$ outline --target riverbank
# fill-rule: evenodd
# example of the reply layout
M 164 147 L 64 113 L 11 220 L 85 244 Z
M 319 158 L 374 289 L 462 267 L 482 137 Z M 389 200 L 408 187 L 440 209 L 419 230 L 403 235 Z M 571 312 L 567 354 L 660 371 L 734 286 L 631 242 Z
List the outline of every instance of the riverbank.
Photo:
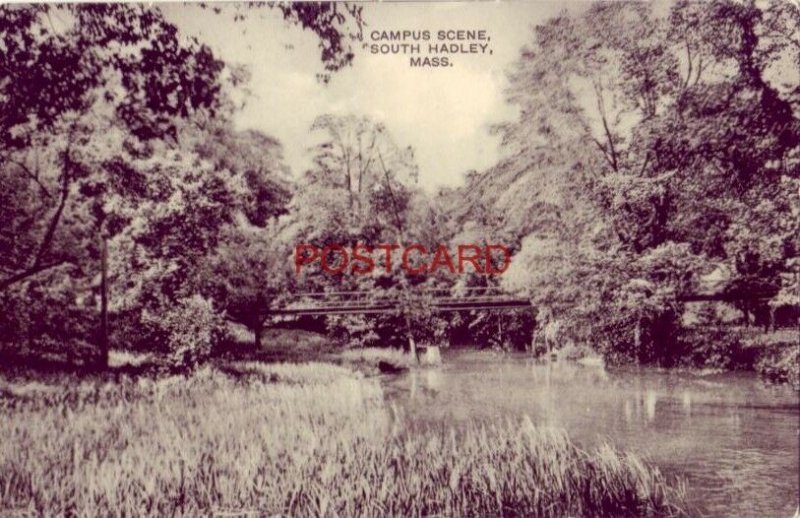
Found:
M 116 381 L 67 378 L 42 383 L 3 381 L 0 427 L 0 513 L 66 514 L 191 515 L 219 512 L 247 512 L 259 514 L 408 516 L 423 515 L 559 515 L 682 514 L 683 490 L 668 482 L 658 470 L 604 445 L 587 452 L 573 444 L 562 430 L 538 427 L 523 415 L 488 425 L 470 424 L 417 428 L 385 402 L 380 384 L 345 367 L 316 363 L 290 365 L 237 362 L 225 368 L 207 367 L 189 376 L 122 378 Z
M 780 333 L 764 334 L 748 341 L 747 345 L 756 348 L 758 352 L 753 365 L 754 370 L 764 379 L 772 382 L 789 384 L 800 391 L 800 333 L 796 330 L 787 330 Z

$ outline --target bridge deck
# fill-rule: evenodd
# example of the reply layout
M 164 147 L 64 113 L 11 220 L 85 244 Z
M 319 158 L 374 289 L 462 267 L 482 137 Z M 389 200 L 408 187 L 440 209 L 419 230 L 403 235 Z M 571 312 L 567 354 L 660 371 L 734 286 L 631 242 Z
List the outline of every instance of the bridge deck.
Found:
M 324 315 L 347 314 L 375 314 L 398 313 L 402 310 L 403 302 L 398 299 L 393 300 L 381 300 L 370 302 L 354 302 L 349 303 L 333 302 L 325 302 L 314 304 L 299 304 L 294 306 L 273 309 L 273 313 L 277 315 Z M 436 300 L 430 304 L 430 310 L 438 312 L 449 312 L 479 310 L 493 310 L 502 311 L 526 309 L 533 308 L 529 300 L 509 297 L 492 299 L 485 297 L 480 299 L 466 298 L 452 298 Z
M 401 292 L 388 296 L 376 296 L 374 292 L 356 291 L 298 293 L 294 295 L 295 301 L 271 308 L 271 314 L 279 316 L 330 315 L 359 314 L 384 314 L 399 313 L 410 304 L 427 305 L 431 311 L 442 312 L 452 312 L 478 310 L 505 311 L 528 310 L 534 308 L 529 299 L 508 295 L 497 288 L 487 287 L 471 287 L 458 290 L 461 295 L 453 295 L 449 288 L 426 288 L 413 290 L 412 300 L 403 299 Z M 745 299 L 769 298 L 768 294 L 756 293 L 741 294 L 721 293 L 694 293 L 678 297 L 682 302 L 731 301 Z

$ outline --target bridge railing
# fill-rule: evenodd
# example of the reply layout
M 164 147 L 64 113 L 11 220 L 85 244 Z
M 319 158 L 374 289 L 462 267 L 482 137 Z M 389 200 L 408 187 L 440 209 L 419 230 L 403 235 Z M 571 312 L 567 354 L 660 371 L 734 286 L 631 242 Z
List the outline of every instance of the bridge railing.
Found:
M 511 295 L 493 287 L 469 287 L 457 290 L 455 295 L 450 288 L 424 288 L 414 289 L 410 296 L 400 292 L 346 291 L 312 292 L 294 294 L 291 299 L 278 306 L 272 308 L 273 313 L 285 315 L 301 315 L 397 313 L 409 305 L 426 305 L 431 311 L 463 311 L 479 309 L 492 309 L 503 310 L 531 308 L 529 300 Z

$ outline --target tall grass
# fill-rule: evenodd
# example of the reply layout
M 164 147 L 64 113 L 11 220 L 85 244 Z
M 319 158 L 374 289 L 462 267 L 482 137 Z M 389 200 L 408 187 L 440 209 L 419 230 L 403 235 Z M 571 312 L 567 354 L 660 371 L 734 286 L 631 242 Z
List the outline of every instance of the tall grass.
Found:
M 36 387 L 24 392 L 29 399 L 0 409 L 0 512 L 118 516 L 139 515 L 190 515 L 231 512 L 301 516 L 558 515 L 680 514 L 681 492 L 667 485 L 658 471 L 606 446 L 588 453 L 573 445 L 563 432 L 534 426 L 527 418 L 489 424 L 476 423 L 459 429 L 442 426 L 418 427 L 405 423 L 399 412 L 387 406 L 377 382 L 351 375 L 344 369 L 315 366 L 249 366 L 258 374 L 242 378 L 246 366 L 239 365 L 238 378 L 209 368 L 189 377 L 83 384 L 60 391 L 79 395 L 51 400 L 54 406 L 34 405 L 32 390 L 52 399 L 54 391 Z
M 361 378 L 363 374 L 351 370 L 345 367 L 329 363 L 316 362 L 294 363 L 267 363 L 248 361 L 227 362 L 219 367 L 223 372 L 238 377 L 247 377 L 249 381 L 258 381 L 276 383 L 301 384 L 305 385 L 314 384 L 329 384 L 345 378 Z

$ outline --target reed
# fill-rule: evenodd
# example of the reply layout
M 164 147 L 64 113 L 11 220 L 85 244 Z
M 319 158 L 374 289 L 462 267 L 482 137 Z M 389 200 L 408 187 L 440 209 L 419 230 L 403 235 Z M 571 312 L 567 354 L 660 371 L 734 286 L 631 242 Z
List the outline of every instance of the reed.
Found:
M 597 515 L 681 515 L 682 489 L 668 484 L 658 470 L 607 446 L 587 452 L 573 444 L 563 431 L 538 427 L 525 417 L 494 423 L 474 423 L 456 428 L 444 424 L 419 426 L 406 422 L 400 411 L 386 405 L 379 383 L 353 375 L 344 368 L 315 365 L 239 365 L 236 377 L 209 367 L 190 377 L 86 382 L 54 391 L 40 385 L 24 392 L 27 398 L 11 405 L 8 391 L 0 416 L 0 513 L 13 512 L 53 515 L 99 515 L 108 516 L 239 513 L 328 516 Z M 51 399 L 54 393 L 70 393 L 74 396 L 51 400 L 55 404 L 37 405 L 35 393 Z M 241 376 L 249 368 L 255 375 Z

